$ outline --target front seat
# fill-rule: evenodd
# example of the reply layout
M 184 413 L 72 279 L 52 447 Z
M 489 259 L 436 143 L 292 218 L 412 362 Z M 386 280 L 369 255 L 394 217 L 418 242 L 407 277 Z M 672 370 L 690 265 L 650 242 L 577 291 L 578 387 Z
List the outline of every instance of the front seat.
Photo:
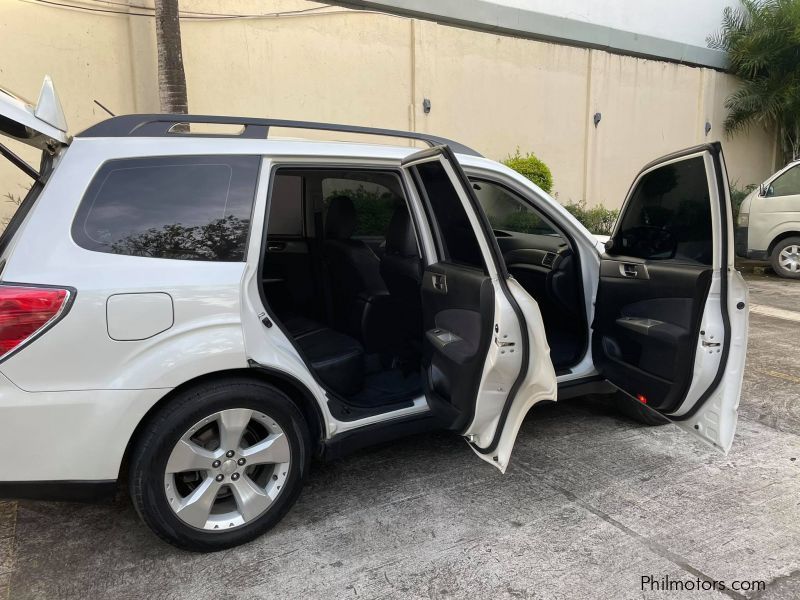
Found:
M 332 321 L 331 325 L 361 338 L 361 311 L 357 302 L 360 295 L 366 294 L 372 296 L 386 294 L 386 288 L 380 273 L 380 259 L 363 241 L 351 239 L 356 227 L 356 212 L 352 201 L 347 195 L 337 195 L 331 199 L 325 222 L 325 238 L 323 246 L 330 285 Z

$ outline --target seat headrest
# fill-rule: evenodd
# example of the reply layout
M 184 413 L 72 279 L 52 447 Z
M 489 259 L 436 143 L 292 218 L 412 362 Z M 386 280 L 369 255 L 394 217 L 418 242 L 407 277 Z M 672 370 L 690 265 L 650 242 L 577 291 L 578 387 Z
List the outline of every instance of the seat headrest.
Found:
M 414 230 L 407 207 L 402 206 L 395 209 L 390 221 L 386 237 L 385 250 L 386 254 L 392 254 L 407 257 L 418 257 L 419 255 Z
M 325 237 L 329 239 L 347 240 L 351 237 L 355 230 L 356 226 L 356 213 L 354 205 L 350 197 L 343 195 L 338 195 L 331 198 L 325 222 Z

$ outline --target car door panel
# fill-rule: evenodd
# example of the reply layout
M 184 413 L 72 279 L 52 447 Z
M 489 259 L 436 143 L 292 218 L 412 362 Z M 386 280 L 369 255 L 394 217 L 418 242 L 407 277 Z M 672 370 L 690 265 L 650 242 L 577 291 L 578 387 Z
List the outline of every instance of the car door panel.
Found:
M 481 459 L 505 471 L 521 420 L 532 404 L 544 399 L 555 399 L 557 385 L 537 304 L 508 274 L 490 224 L 454 154 L 445 146 L 416 153 L 403 161 L 428 216 L 436 238 L 438 259 L 426 267 L 422 284 L 423 318 L 426 332 L 423 341 L 423 368 L 427 396 L 432 409 L 447 427 L 461 432 Z
M 640 172 L 629 193 L 601 262 L 594 323 L 593 352 L 596 367 L 610 382 L 639 401 L 678 422 L 681 427 L 724 451 L 728 451 L 735 429 L 747 333 L 747 289 L 733 265 L 732 231 L 733 227 L 724 158 L 718 142 L 685 150 L 652 162 Z
M 711 270 L 707 267 L 683 265 L 679 266 L 649 262 L 637 262 L 602 259 L 601 264 L 601 276 L 598 288 L 595 318 L 595 344 L 600 345 L 600 351 L 596 352 L 596 365 L 609 378 L 625 382 L 624 390 L 632 395 L 646 399 L 648 405 L 658 410 L 673 410 L 677 408 L 688 384 L 685 375 L 691 367 L 703 309 L 711 278 Z M 636 265 L 641 278 L 621 274 L 627 265 Z
M 494 312 L 494 289 L 488 276 L 479 270 L 446 263 L 438 263 L 425 268 L 422 286 L 425 339 L 423 350 L 423 367 L 427 392 L 454 409 L 453 416 L 457 417 L 449 420 L 449 427 L 456 430 L 463 429 L 472 415 L 475 397 L 480 383 L 482 368 L 490 341 Z

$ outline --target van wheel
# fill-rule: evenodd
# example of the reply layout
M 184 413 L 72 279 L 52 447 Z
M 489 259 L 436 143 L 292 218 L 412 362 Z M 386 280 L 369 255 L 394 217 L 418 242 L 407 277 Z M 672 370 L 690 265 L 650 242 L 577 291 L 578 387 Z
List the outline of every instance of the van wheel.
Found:
M 783 240 L 778 243 L 773 250 L 770 260 L 773 269 L 777 275 L 785 278 L 800 279 L 800 237 L 792 237 Z
M 130 495 L 140 517 L 162 539 L 182 549 L 204 552 L 217 551 L 247 542 L 259 536 L 278 523 L 296 501 L 309 468 L 310 444 L 308 429 L 301 413 L 286 395 L 266 383 L 244 379 L 231 379 L 206 383 L 180 393 L 149 422 L 134 447 L 129 476 Z

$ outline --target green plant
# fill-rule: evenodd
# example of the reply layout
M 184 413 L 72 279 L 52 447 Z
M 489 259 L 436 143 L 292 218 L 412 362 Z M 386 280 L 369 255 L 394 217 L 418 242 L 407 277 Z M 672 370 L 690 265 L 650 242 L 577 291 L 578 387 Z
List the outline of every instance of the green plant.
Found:
M 352 201 L 355 209 L 357 222 L 354 234 L 358 236 L 381 236 L 385 235 L 396 205 L 394 197 L 388 192 L 369 191 L 360 185 L 357 189 L 334 190 L 325 198 L 326 208 L 332 198 L 336 196 L 348 196 Z
M 553 178 L 549 167 L 532 153 L 521 155 L 519 148 L 517 148 L 515 154 L 508 157 L 502 161 L 503 164 L 516 171 L 531 181 L 547 193 L 551 192 L 553 185 Z
M 758 186 L 755 184 L 751 184 L 747 185 L 742 188 L 738 187 L 738 180 L 730 185 L 730 192 L 734 224 L 737 220 L 740 207 L 743 201 L 749 193 L 753 191 Z
M 585 201 L 571 202 L 563 206 L 593 234 L 610 235 L 614 225 L 619 215 L 619 210 L 606 208 L 602 204 L 588 208 Z
M 730 62 L 729 70 L 742 80 L 742 86 L 725 100 L 725 107 L 730 111 L 723 125 L 728 135 L 747 129 L 754 123 L 776 128 L 786 161 L 800 157 L 800 2 L 796 0 L 741 0 L 741 8 L 724 8 L 721 30 L 706 39 L 710 47 L 726 51 Z

